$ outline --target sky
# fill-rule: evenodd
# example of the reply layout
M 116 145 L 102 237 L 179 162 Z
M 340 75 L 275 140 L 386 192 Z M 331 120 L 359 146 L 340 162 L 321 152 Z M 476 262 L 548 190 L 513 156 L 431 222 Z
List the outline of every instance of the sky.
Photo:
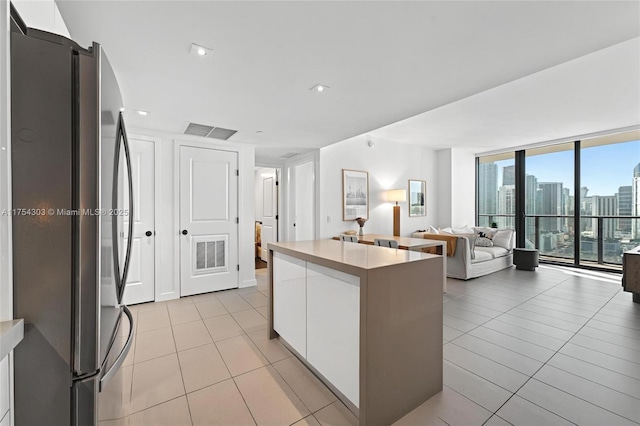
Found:
M 631 185 L 634 167 L 640 162 L 640 141 L 607 145 L 581 149 L 581 185 L 586 186 L 589 190 L 587 195 L 615 195 L 620 186 Z M 526 157 L 526 173 L 535 175 L 539 182 L 563 182 L 563 188 L 569 188 L 574 196 L 573 173 L 573 150 L 550 154 Z M 514 165 L 513 160 L 498 161 L 498 185 L 502 185 L 502 168 L 507 165 Z

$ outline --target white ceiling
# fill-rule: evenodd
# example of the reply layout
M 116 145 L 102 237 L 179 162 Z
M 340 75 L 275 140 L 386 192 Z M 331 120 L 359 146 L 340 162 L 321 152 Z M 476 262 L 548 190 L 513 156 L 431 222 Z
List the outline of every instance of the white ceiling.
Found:
M 370 133 L 376 137 L 439 148 L 464 145 L 490 150 L 525 135 L 534 141 L 567 132 L 593 127 L 595 131 L 640 123 L 639 74 L 619 76 L 612 67 L 576 80 L 600 86 L 610 84 L 601 77 L 616 74 L 630 90 L 616 93 L 624 102 L 606 102 L 613 111 L 597 121 L 581 118 L 560 129 L 568 121 L 565 112 L 589 102 L 589 112 L 596 117 L 605 104 L 587 99 L 557 99 L 564 87 L 567 94 L 585 93 L 567 69 L 572 60 L 623 43 L 627 50 L 614 56 L 631 55 L 621 71 L 638 68 L 637 50 L 640 33 L 640 2 L 588 1 L 448 1 L 297 2 L 143 1 L 56 1 L 73 38 L 84 46 L 95 40 L 103 45 L 119 79 L 128 112 L 128 126 L 182 134 L 188 121 L 240 130 L 229 141 L 255 144 L 257 155 L 265 157 L 325 146 L 421 114 L 413 119 Z M 212 58 L 199 58 L 188 53 L 192 42 L 214 49 Z M 531 126 L 537 121 L 521 116 L 526 113 L 531 117 L 556 119 L 546 131 Z M 307 90 L 318 82 L 331 87 L 321 94 Z M 152 112 L 146 118 L 131 113 L 135 108 Z M 587 68 L 572 67 L 578 73 Z

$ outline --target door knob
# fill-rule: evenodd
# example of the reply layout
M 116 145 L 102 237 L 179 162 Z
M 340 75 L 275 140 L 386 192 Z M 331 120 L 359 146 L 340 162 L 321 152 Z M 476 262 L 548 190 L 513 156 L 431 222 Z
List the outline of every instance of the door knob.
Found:
M 145 235 L 148 237 L 152 236 L 152 231 L 147 231 L 146 230 Z
M 183 231 L 182 229 L 182 234 L 185 235 L 189 234 L 188 233 L 188 232 L 185 228 Z

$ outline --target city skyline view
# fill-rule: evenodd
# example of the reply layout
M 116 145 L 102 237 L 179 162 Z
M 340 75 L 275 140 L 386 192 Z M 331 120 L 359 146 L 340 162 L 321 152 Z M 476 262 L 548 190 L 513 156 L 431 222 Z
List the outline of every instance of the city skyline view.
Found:
M 602 196 L 613 195 L 618 191 L 619 186 L 631 185 L 633 169 L 640 161 L 640 141 L 634 141 L 621 144 L 613 144 L 587 148 L 581 150 L 581 186 L 589 189 L 588 195 L 598 195 Z M 573 150 L 554 153 L 554 164 L 558 159 L 568 166 L 559 168 L 551 166 L 548 156 L 544 155 L 527 156 L 526 174 L 539 176 L 535 172 L 544 171 L 544 182 L 563 182 L 563 187 L 568 188 L 574 194 Z M 514 165 L 514 159 L 493 162 L 498 166 L 498 187 L 503 185 L 502 180 L 502 167 Z
M 575 191 L 574 170 L 576 153 L 572 143 L 549 147 L 532 149 L 525 152 L 524 195 L 526 218 L 524 226 L 525 247 L 538 248 L 542 254 L 555 259 L 574 260 L 575 246 L 579 244 L 580 262 L 586 261 L 612 265 L 620 265 L 622 252 L 640 244 L 640 219 L 623 218 L 627 216 L 640 216 L 640 140 L 634 140 L 616 143 L 589 141 L 580 149 L 580 191 Z M 478 169 L 478 225 L 497 224 L 498 228 L 515 228 L 516 170 L 515 171 L 515 152 L 513 158 L 491 161 L 491 157 L 480 158 Z M 547 216 L 535 218 L 531 215 Z

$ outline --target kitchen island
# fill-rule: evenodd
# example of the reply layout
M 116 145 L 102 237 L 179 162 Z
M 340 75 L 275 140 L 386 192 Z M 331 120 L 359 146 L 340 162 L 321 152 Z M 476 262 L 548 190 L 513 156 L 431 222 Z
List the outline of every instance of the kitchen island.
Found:
M 360 425 L 389 425 L 437 393 L 442 389 L 442 304 L 443 256 L 330 240 L 313 241 L 270 243 L 268 247 L 270 300 L 268 333 L 270 338 L 278 338 L 340 398 L 359 419 Z

